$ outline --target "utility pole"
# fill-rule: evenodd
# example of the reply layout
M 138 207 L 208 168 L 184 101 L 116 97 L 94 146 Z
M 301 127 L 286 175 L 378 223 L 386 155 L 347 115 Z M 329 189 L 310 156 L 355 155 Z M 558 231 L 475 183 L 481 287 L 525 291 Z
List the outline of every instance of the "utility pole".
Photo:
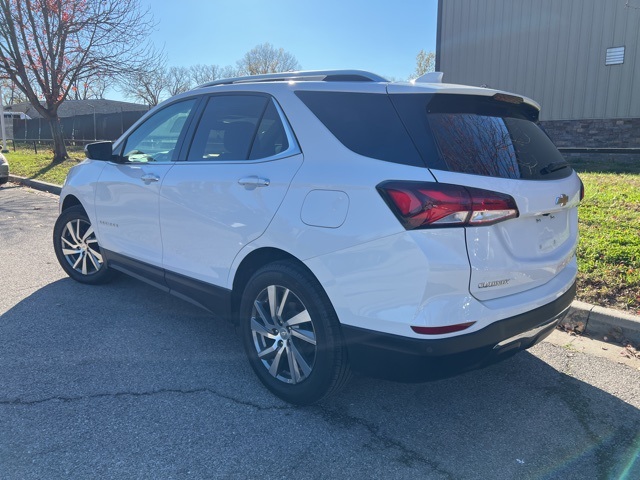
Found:
M 91 107 L 93 110 L 93 125 L 94 141 L 97 140 L 96 135 L 96 110 L 95 106 L 89 103 L 86 104 Z
M 2 131 L 2 153 L 8 153 L 6 137 L 4 110 L 2 98 L 1 85 L 0 88 L 0 128 Z

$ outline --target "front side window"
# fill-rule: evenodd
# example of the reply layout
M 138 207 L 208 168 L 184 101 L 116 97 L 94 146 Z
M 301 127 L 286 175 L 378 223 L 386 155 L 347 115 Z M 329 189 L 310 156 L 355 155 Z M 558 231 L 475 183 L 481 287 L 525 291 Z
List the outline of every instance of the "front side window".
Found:
M 168 162 L 172 161 L 175 148 L 181 133 L 196 102 L 195 98 L 175 103 L 161 110 L 150 117 L 135 130 L 127 139 L 123 152 L 124 161 L 139 163 L 158 162 Z

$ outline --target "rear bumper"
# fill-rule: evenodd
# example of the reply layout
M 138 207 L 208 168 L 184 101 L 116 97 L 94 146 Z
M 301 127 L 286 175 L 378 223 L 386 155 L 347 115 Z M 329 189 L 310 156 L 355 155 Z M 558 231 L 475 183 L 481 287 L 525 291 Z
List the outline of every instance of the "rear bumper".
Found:
M 576 287 L 574 283 L 570 289 L 553 302 L 523 314 L 495 322 L 481 330 L 468 334 L 440 339 L 418 339 L 389 334 L 343 325 L 344 338 L 348 347 L 352 368 L 373 376 L 401 381 L 422 381 L 443 378 L 498 362 L 522 350 L 529 348 L 539 342 L 551 333 L 558 323 L 566 314 L 575 295 Z

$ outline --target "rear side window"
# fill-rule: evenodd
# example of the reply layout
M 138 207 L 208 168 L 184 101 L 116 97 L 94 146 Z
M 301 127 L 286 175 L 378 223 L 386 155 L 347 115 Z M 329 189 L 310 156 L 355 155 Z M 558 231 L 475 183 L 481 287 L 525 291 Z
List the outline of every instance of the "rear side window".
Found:
M 428 166 L 436 169 L 494 177 L 535 180 L 553 180 L 569 176 L 572 170 L 548 137 L 534 121 L 537 120 L 537 110 L 525 104 L 514 104 L 494 100 L 490 97 L 438 94 L 397 94 L 390 97 Z
M 270 101 L 266 109 L 258 128 L 253 146 L 250 153 L 249 160 L 258 159 L 270 157 L 286 151 L 289 147 L 289 145 L 285 130 L 274 103 Z
M 393 106 L 388 95 L 384 94 L 350 93 L 344 92 L 299 91 L 295 93 L 313 113 L 344 146 L 358 154 L 381 160 L 415 166 L 425 166 Z

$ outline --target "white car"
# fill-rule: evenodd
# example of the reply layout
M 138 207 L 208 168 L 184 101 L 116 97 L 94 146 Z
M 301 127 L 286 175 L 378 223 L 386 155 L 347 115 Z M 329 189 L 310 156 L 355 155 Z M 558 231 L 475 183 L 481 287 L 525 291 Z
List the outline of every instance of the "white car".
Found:
M 9 166 L 5 156 L 1 153 L 0 154 L 0 185 L 1 185 L 8 182 L 9 178 Z
M 360 71 L 313 71 L 236 78 L 213 82 L 172 98 L 150 111 L 115 143 L 103 142 L 87 146 L 87 159 L 71 170 L 60 195 L 60 215 L 54 229 L 54 247 L 61 265 L 70 277 L 84 283 L 101 284 L 119 270 L 195 303 L 237 324 L 252 368 L 267 388 L 282 399 L 297 404 L 311 404 L 338 390 L 353 369 L 405 381 L 439 378 L 495 362 L 538 342 L 553 330 L 575 296 L 577 228 L 577 208 L 583 193 L 581 181 L 537 124 L 539 106 L 530 99 L 489 89 L 437 83 L 391 83 L 374 74 Z

